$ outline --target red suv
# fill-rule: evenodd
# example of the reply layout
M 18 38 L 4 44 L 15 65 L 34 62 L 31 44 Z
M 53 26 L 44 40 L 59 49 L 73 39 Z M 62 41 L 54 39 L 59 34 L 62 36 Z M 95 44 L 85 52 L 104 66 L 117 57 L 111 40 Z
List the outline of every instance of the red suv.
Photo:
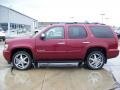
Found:
M 51 25 L 46 28 L 35 35 L 31 37 L 22 38 L 9 40 L 6 40 L 5 44 L 5 48 L 3 52 L 5 59 L 9 62 L 7 63 L 12 63 L 15 68 L 18 69 L 22 70 L 29 69 L 32 65 L 32 63 L 45 62 L 50 62 L 54 63 L 59 62 L 79 62 L 79 66 L 81 63 L 82 62 L 84 62 L 84 65 L 93 70 L 101 69 L 106 62 L 107 64 L 107 59 L 116 57 L 119 53 L 118 46 L 118 40 L 117 36 L 113 31 L 111 27 L 106 25 L 100 24 L 79 24 L 81 23 L 73 24 L 68 23 L 66 24 L 59 24 Z

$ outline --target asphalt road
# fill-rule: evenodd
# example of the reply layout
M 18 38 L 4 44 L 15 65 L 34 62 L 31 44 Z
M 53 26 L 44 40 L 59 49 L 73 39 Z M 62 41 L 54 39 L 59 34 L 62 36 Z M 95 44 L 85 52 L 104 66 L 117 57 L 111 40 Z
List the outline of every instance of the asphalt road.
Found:
M 36 69 L 37 68 L 34 68 L 30 70 L 25 71 L 21 71 L 15 70 L 11 71 L 11 66 L 7 64 L 7 63 L 4 59 L 2 53 L 3 47 L 4 49 L 3 43 L 0 43 L 0 90 L 120 90 L 120 54 L 118 57 L 108 60 L 108 63 L 104 66 L 102 70 L 89 70 L 82 68 L 84 67 L 79 68 L 77 67 L 77 63 L 70 64 L 72 63 L 64 64 L 47 64 L 49 63 L 43 64 L 39 64 L 40 67 Z

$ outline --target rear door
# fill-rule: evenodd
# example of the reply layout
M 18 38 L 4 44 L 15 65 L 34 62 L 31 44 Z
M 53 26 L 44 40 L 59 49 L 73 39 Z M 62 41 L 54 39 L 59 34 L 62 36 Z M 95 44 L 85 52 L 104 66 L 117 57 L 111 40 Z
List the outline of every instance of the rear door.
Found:
M 86 29 L 84 25 L 67 25 L 67 34 L 68 32 L 67 41 L 67 54 L 70 59 L 80 59 L 83 55 L 84 54 L 83 51 L 86 45 L 87 44 L 90 42 L 87 42 L 87 33 Z

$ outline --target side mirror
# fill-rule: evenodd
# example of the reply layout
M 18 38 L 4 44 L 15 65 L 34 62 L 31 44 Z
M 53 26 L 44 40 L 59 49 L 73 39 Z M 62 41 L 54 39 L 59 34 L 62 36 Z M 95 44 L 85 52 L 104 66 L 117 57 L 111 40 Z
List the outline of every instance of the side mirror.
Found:
M 45 38 L 45 34 L 43 32 L 40 37 L 41 40 L 44 40 Z

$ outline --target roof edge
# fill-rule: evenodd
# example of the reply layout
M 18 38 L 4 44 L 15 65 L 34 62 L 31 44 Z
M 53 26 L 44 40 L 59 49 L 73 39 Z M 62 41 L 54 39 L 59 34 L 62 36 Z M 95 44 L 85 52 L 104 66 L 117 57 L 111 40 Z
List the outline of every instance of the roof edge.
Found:
M 20 14 L 27 17 L 36 21 L 39 21 L 35 19 L 22 13 L 10 8 L 6 6 L 0 4 L 0 6 L 8 9 Z

